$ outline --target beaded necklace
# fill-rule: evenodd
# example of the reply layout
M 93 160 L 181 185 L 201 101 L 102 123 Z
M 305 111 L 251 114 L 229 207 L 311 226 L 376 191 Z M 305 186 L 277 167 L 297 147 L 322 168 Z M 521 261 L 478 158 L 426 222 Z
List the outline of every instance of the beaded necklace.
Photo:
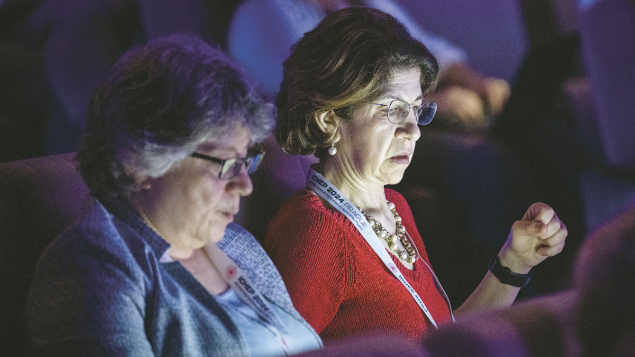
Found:
M 388 201 L 388 206 L 393 214 L 396 222 L 396 229 L 395 234 L 391 234 L 383 227 L 381 223 L 376 220 L 371 216 L 365 213 L 362 209 L 358 207 L 360 211 L 365 217 L 377 236 L 385 240 L 389 248 L 400 260 L 411 264 L 415 262 L 417 258 L 416 252 L 412 245 L 408 240 L 405 233 L 405 227 L 401 224 L 402 219 L 397 212 L 394 203 Z M 398 237 L 401 242 L 405 250 L 400 250 L 395 241 Z

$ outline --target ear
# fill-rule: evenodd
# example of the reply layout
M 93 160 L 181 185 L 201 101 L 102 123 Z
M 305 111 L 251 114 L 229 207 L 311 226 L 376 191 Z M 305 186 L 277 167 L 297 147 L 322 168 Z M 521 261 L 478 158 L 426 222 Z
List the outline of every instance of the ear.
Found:
M 315 114 L 315 119 L 318 126 L 323 132 L 329 135 L 330 139 L 333 143 L 340 141 L 340 135 L 338 130 L 337 130 L 339 122 L 341 119 L 335 114 L 333 110 L 329 110 L 329 111 L 317 114 Z
M 141 190 L 147 190 L 151 188 L 151 186 L 152 180 L 150 176 L 144 174 L 138 173 L 133 173 L 131 175 L 136 184 L 138 184 Z
M 150 180 L 148 179 L 149 180 L 145 180 L 140 186 L 141 190 L 149 190 L 152 186 Z

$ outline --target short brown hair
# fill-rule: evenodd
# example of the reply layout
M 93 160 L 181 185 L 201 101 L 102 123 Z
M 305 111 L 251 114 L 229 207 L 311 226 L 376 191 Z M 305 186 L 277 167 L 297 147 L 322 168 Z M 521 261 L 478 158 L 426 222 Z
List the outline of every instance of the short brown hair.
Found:
M 438 66 L 437 61 L 423 44 L 412 37 L 403 25 L 392 16 L 375 9 L 360 7 L 351 7 L 334 12 L 321 21 L 315 29 L 307 33 L 293 46 L 291 56 L 283 63 L 283 80 L 277 97 L 278 119 L 276 138 L 286 153 L 308 155 L 315 152 L 316 156 L 323 157 L 329 138 L 317 125 L 314 116 L 332 110 L 339 116 L 346 119 L 350 117 L 357 103 L 374 99 L 384 91 L 396 69 L 420 68 L 422 92 L 426 95 L 431 92 L 437 84 Z

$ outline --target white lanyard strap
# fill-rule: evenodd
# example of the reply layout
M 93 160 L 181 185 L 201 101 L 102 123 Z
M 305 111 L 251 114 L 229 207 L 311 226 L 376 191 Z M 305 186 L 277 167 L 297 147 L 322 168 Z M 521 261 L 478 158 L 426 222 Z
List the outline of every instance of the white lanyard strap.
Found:
M 255 286 L 239 267 L 235 264 L 231 258 L 214 243 L 204 246 L 205 251 L 214 265 L 215 265 L 222 277 L 230 286 L 244 303 L 257 313 L 261 318 L 273 328 L 269 328 L 285 350 L 287 352 L 288 347 L 285 340 L 285 336 L 287 332 L 282 322 L 270 304 L 261 293 L 257 290 Z
M 359 209 L 340 193 L 338 189 L 319 173 L 312 169 L 309 169 L 306 185 L 343 214 L 352 222 L 362 235 L 366 241 L 398 280 L 403 284 L 429 320 L 435 328 L 438 328 L 434 319 L 422 300 L 405 278 L 393 261 L 375 233 L 372 229 Z

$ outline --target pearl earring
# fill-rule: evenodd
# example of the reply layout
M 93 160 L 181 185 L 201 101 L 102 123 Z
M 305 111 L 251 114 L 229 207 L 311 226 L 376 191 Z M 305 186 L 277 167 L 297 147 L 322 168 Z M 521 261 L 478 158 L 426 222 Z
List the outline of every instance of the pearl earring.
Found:
M 335 147 L 335 141 L 332 139 L 336 136 L 335 135 L 337 129 L 336 127 L 329 139 L 330 146 L 328 149 L 328 151 L 329 155 L 333 156 L 336 155 L 337 151 L 337 150 Z

